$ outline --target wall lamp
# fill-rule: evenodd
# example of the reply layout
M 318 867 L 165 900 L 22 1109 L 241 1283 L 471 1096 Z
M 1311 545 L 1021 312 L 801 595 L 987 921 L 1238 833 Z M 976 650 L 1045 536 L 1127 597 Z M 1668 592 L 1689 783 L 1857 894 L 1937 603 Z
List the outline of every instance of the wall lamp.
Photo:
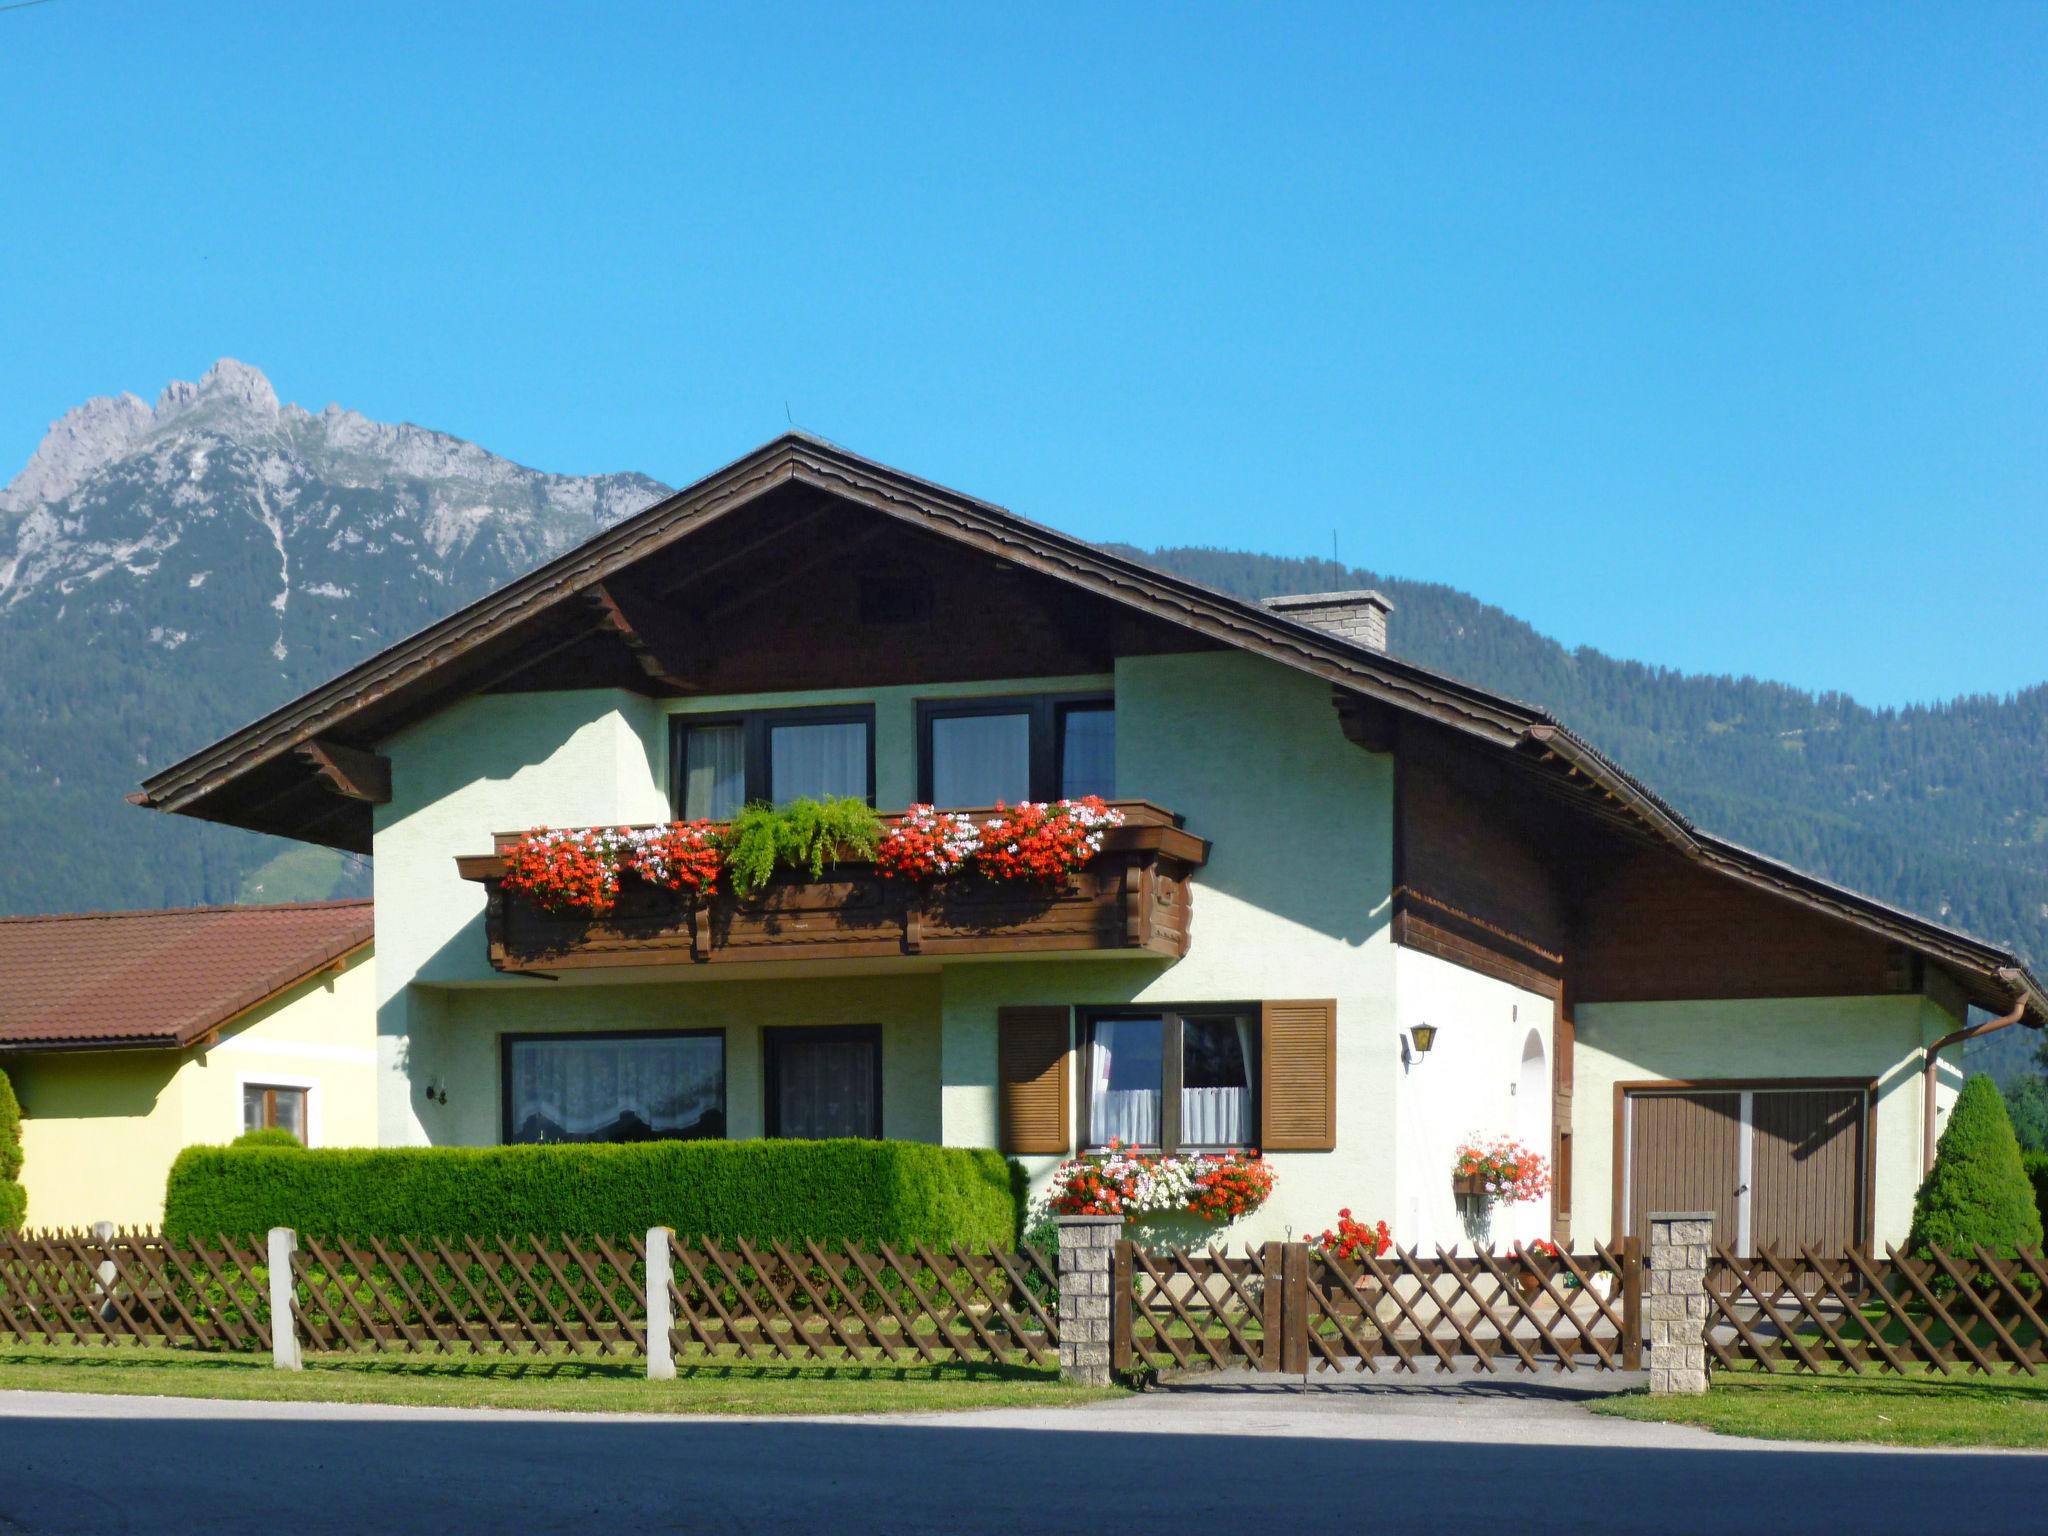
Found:
M 1409 1030 L 1411 1048 L 1415 1059 L 1419 1061 L 1427 1055 L 1433 1047 L 1438 1033 L 1437 1026 L 1426 1023 L 1418 1023 Z

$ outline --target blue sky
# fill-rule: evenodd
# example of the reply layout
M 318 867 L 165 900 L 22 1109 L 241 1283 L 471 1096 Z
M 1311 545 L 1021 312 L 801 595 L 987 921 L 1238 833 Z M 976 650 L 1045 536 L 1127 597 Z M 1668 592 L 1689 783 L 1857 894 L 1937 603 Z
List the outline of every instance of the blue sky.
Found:
M 636 469 L 680 483 L 797 424 L 1084 536 L 1326 555 L 1474 591 L 1565 641 L 1693 670 L 1748 672 L 1893 703 L 2048 680 L 2040 596 L 2048 533 L 2048 6 L 1207 8 L 818 6 L 230 4 L 193 0 L 56 0 L 0 16 L 0 480 L 13 474 L 54 416 L 91 393 L 154 392 L 225 353 L 264 367 L 284 397 L 440 427 L 547 470 Z

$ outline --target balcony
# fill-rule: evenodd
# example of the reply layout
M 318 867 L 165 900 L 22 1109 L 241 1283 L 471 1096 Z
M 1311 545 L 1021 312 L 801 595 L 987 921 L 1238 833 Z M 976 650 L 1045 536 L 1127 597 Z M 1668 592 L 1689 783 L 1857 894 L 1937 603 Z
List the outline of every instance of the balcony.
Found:
M 617 907 L 602 919 L 556 914 L 501 886 L 504 849 L 519 839 L 517 832 L 495 834 L 493 853 L 457 857 L 459 875 L 487 886 L 486 930 L 490 963 L 507 973 L 550 973 L 581 968 L 932 956 L 1128 951 L 1178 959 L 1187 953 L 1190 924 L 1190 875 L 1207 860 L 1208 843 L 1182 829 L 1179 817 L 1145 801 L 1118 801 L 1125 824 L 1105 831 L 1103 850 L 1058 888 L 958 876 L 925 886 L 880 877 L 865 861 L 836 864 L 819 880 L 779 874 L 756 898 L 743 901 L 724 894 L 703 905 L 634 880 L 623 881 Z

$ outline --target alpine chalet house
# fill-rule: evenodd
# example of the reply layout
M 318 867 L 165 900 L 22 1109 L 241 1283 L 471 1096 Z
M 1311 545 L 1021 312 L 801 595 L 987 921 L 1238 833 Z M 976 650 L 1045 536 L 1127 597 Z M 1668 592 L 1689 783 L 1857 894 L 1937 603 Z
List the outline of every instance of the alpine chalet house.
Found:
M 374 856 L 380 1142 L 391 1145 L 656 1136 L 882 1136 L 1004 1148 L 1041 1182 L 1064 1156 L 1108 1142 L 1264 1149 L 1278 1174 L 1273 1198 L 1232 1236 L 1320 1232 L 1344 1205 L 1422 1245 L 1464 1235 L 1451 1169 L 1460 1142 L 1508 1134 L 1554 1160 L 1551 1198 L 1503 1212 L 1491 1235 L 1599 1240 L 1641 1228 L 1647 1208 L 1714 1209 L 1731 1244 L 1901 1240 L 1938 1112 L 1936 1056 L 1978 1009 L 2039 1028 L 2048 996 L 2012 955 L 1711 837 L 1541 712 L 1387 655 L 1387 604 L 1372 592 L 1246 603 L 1160 573 L 808 437 L 775 441 L 146 782 L 140 804 Z M 602 918 L 555 911 L 502 884 L 521 833 L 733 817 L 746 802 L 858 796 L 887 816 L 1094 795 L 1121 811 L 1083 867 L 1061 880 L 889 879 L 862 861 L 783 873 L 747 900 L 631 884 Z

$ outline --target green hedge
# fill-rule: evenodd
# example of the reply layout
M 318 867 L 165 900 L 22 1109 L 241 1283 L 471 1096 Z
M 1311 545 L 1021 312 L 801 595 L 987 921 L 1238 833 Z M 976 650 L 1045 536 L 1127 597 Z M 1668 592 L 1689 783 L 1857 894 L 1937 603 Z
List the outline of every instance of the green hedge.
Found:
M 296 1149 L 188 1146 L 174 1162 L 167 1184 L 164 1230 L 172 1239 L 252 1234 L 283 1225 L 314 1236 L 366 1237 L 558 1234 L 623 1238 L 665 1223 L 681 1234 L 733 1237 L 1012 1245 L 1019 1227 L 1020 1184 L 999 1152 L 903 1142 L 761 1140 L 478 1148 Z

